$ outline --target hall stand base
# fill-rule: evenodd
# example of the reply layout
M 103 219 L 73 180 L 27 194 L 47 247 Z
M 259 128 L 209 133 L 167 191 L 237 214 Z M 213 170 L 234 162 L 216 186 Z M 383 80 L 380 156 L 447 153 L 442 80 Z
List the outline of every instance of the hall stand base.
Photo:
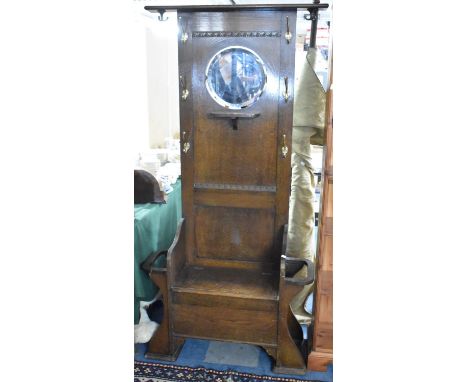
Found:
M 279 290 L 277 305 L 278 316 L 271 316 L 277 328 L 277 336 L 274 344 L 268 346 L 259 342 L 253 341 L 249 343 L 261 346 L 273 359 L 273 369 L 274 373 L 303 375 L 306 371 L 306 359 L 305 355 L 302 329 L 291 310 L 290 303 L 295 296 L 302 290 L 303 286 L 313 282 L 315 275 L 314 264 L 308 260 L 287 257 L 285 253 L 287 236 L 287 224 L 283 230 L 283 240 L 280 273 Z M 164 251 L 157 254 L 150 255 L 142 266 L 149 274 L 152 281 L 161 291 L 163 302 L 163 318 L 160 325 L 150 341 L 145 357 L 167 361 L 175 361 L 185 340 L 176 333 L 171 335 L 171 324 L 175 320 L 170 316 L 171 293 L 168 287 L 168 269 L 177 263 L 175 258 L 183 253 L 184 244 L 183 240 L 185 229 L 183 218 L 179 225 L 175 240 L 168 252 Z M 238 340 L 231 334 L 225 338 L 216 338 L 212 336 L 196 336 L 189 333 L 183 333 L 183 337 L 199 338 L 209 340 L 217 340 L 233 342 L 243 342 Z M 229 327 L 224 325 L 218 319 L 211 322 L 213 332 L 229 332 Z M 167 256 L 167 267 L 158 267 L 154 264 L 160 256 Z M 295 273 L 305 265 L 307 266 L 307 276 L 303 278 L 295 277 Z M 196 321 L 208 321 L 213 317 L 199 316 L 191 326 L 197 326 Z M 199 310 L 199 306 L 193 301 L 190 310 L 194 315 Z M 256 314 L 256 310 L 250 310 L 251 314 Z
M 177 345 L 178 344 L 176 344 L 174 352 L 169 354 L 164 354 L 156 353 L 149 351 L 145 353 L 145 358 L 172 362 L 176 361 L 183 346 L 184 341 L 181 341 L 183 342 Z
M 278 325 L 278 348 L 276 361 L 273 370 L 275 373 L 304 375 L 306 371 L 306 358 L 303 352 L 303 332 L 301 327 L 294 315 L 290 306 L 290 303 L 297 294 L 302 290 L 304 286 L 313 282 L 314 278 L 314 265 L 308 260 L 285 257 L 287 241 L 287 225 L 285 225 L 283 235 L 283 251 L 281 265 L 279 312 Z M 305 263 L 308 267 L 306 279 L 299 279 L 292 277 Z
M 154 267 L 153 265 L 161 256 L 167 256 L 167 251 L 162 251 L 158 253 L 150 255 L 142 266 L 143 269 L 148 272 L 150 277 L 153 282 L 159 289 L 159 294 L 163 302 L 163 317 L 159 326 L 148 344 L 148 349 L 145 354 L 145 358 L 162 360 L 167 361 L 175 361 L 177 358 L 183 346 L 184 341 L 185 340 L 173 337 L 169 329 L 170 325 L 169 303 L 168 299 L 167 268 L 165 267 Z
M 304 375 L 306 371 L 305 355 L 301 352 L 302 334 L 302 329 L 293 314 L 289 304 L 292 298 L 303 288 L 295 285 L 287 285 L 282 276 L 280 283 L 280 290 L 283 294 L 280 299 L 278 326 L 278 346 L 274 360 L 273 373 Z

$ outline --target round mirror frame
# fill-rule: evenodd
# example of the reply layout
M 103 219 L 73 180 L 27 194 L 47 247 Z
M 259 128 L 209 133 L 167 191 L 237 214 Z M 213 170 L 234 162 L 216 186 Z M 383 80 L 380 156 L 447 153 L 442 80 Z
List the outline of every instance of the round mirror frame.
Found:
M 250 49 L 242 46 L 229 46 L 222 49 L 213 55 L 213 56 L 209 61 L 206 67 L 205 76 L 205 84 L 209 94 L 218 104 L 226 108 L 232 109 L 236 110 L 245 108 L 250 106 L 255 103 L 258 99 L 263 93 L 267 83 L 267 77 L 266 68 L 264 63 L 257 53 Z M 258 91 L 250 98 L 243 102 L 239 103 L 231 103 L 224 100 L 221 96 L 216 93 L 211 84 L 209 73 L 212 65 L 218 57 L 227 51 L 228 51 L 237 49 L 242 50 L 250 54 L 255 60 L 259 65 L 263 79 L 263 84 L 262 88 Z

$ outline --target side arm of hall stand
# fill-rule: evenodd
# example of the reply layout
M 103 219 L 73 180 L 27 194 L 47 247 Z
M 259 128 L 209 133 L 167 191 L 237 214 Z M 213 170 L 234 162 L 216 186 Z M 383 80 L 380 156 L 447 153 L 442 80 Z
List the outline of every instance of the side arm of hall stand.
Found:
M 185 245 L 184 241 L 185 235 L 185 220 L 181 219 L 178 226 L 175 238 L 171 246 L 167 252 L 166 267 L 163 268 L 152 266 L 149 275 L 154 284 L 160 289 L 163 300 L 163 317 L 160 325 L 149 342 L 146 357 L 170 361 L 175 361 L 183 345 L 183 340 L 174 338 L 172 327 L 172 305 L 169 282 L 182 267 L 185 257 Z
M 322 199 L 321 214 L 319 230 L 319 240 L 317 262 L 317 281 L 314 298 L 314 317 L 313 334 L 308 337 L 312 339 L 312 350 L 308 357 L 308 370 L 326 371 L 328 364 L 332 363 L 333 359 L 333 262 L 333 179 L 333 147 L 332 143 L 333 135 L 333 100 L 332 87 L 327 91 L 326 116 L 326 124 L 324 154 L 324 171 L 322 183 Z M 332 83 L 332 61 L 330 67 L 331 68 L 330 83 Z
M 304 285 L 311 284 L 314 280 L 314 265 L 308 260 L 286 257 L 287 229 L 287 225 L 285 225 L 283 235 L 283 246 L 281 262 L 281 268 L 279 292 L 278 342 L 278 348 L 277 352 L 276 363 L 273 370 L 278 373 L 295 374 L 304 374 L 306 370 L 306 366 L 305 355 L 303 351 L 303 333 L 300 325 L 291 310 L 290 303 L 295 296 L 302 290 Z M 307 266 L 307 277 L 304 279 L 298 279 L 293 277 L 297 270 L 301 268 L 305 263 Z

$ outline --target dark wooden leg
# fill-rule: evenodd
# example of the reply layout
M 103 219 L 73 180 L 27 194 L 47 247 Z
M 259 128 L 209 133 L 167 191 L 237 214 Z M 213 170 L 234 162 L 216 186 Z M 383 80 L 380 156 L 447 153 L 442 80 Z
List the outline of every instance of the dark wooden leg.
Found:
M 276 362 L 273 371 L 277 373 L 294 374 L 304 374 L 306 370 L 305 358 L 301 351 L 303 336 L 302 329 L 292 312 L 290 306 L 290 302 L 293 298 L 302 288 L 301 286 L 286 283 L 282 277 L 280 284 L 281 295 L 279 305 L 278 334 L 278 348 Z
M 275 347 L 259 346 L 262 348 L 266 351 L 269 356 L 275 360 L 276 360 L 277 356 L 277 348 Z
M 153 269 L 150 274 L 150 277 L 155 284 L 160 290 L 163 300 L 163 318 L 161 323 L 148 344 L 148 350 L 144 357 L 171 361 L 175 361 L 183 345 L 183 341 L 176 341 L 172 335 L 170 328 L 171 319 L 170 315 L 167 279 L 167 273 L 165 269 L 157 270 Z

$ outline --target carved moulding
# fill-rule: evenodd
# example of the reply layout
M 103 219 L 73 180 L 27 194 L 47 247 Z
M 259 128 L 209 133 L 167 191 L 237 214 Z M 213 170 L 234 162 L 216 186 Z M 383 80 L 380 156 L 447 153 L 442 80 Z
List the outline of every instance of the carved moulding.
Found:
M 194 31 L 191 36 L 195 38 L 206 37 L 264 37 L 281 37 L 281 32 L 275 31 L 240 31 L 236 32 L 230 31 Z

